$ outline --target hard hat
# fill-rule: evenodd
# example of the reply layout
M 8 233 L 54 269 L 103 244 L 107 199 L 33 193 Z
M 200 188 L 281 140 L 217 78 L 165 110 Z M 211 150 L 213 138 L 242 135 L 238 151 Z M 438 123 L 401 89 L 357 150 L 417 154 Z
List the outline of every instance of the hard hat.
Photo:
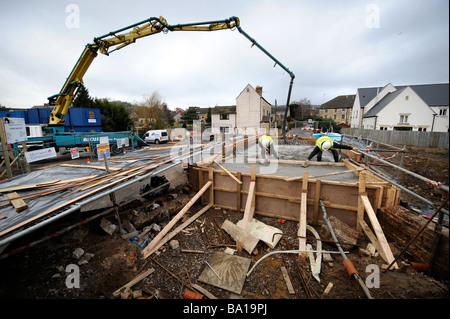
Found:
M 325 150 L 329 150 L 331 147 L 331 142 L 329 141 L 325 141 L 322 145 L 322 149 Z
M 267 139 L 263 139 L 262 142 L 262 144 L 266 149 L 269 145 L 269 140 Z

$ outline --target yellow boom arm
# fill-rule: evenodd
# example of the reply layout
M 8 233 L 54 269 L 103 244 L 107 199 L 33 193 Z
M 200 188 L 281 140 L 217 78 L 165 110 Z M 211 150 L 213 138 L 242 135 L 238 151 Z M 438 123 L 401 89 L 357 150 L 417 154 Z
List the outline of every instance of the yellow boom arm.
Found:
M 64 117 L 73 101 L 77 89 L 83 81 L 83 77 L 100 50 L 101 53 L 107 55 L 128 45 L 134 43 L 137 39 L 162 32 L 166 33 L 169 31 L 213 31 L 236 28 L 255 45 L 256 45 L 291 75 L 291 86 L 295 76 L 272 56 L 253 39 L 246 34 L 239 25 L 239 20 L 236 16 L 225 20 L 185 24 L 169 25 L 163 17 L 157 18 L 153 17 L 148 19 L 124 28 L 109 33 L 94 39 L 94 44 L 87 44 L 81 55 L 59 93 L 48 98 L 51 105 L 56 105 L 50 115 L 49 125 L 63 125 L 65 121 Z M 291 89 L 290 87 L 288 98 L 288 103 Z

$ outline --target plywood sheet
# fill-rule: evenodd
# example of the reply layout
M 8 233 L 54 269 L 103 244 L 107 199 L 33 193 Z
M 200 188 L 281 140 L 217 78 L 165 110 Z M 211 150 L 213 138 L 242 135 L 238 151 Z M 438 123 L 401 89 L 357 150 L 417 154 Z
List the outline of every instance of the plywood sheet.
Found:
M 215 252 L 209 263 L 211 266 L 221 279 L 220 280 L 207 264 L 198 279 L 200 281 L 237 294 L 241 293 L 251 261 L 250 259 L 244 258 L 239 256 L 231 255 L 221 252 Z

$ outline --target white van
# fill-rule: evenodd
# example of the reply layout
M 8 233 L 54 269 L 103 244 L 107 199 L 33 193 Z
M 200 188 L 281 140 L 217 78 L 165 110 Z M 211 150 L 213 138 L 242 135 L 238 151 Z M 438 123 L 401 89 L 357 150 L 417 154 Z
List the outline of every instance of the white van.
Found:
M 144 136 L 145 141 L 149 143 L 153 143 L 157 144 L 170 141 L 169 140 L 168 134 L 167 130 L 163 129 L 165 130 L 151 130 L 146 132 Z

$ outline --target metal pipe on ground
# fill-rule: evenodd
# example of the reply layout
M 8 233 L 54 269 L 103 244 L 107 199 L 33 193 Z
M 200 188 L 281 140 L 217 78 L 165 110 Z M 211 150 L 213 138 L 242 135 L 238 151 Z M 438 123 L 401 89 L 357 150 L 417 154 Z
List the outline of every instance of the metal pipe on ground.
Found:
M 330 231 L 331 235 L 333 239 L 336 243 L 336 245 L 344 260 L 344 264 L 350 277 L 352 277 L 356 279 L 362 288 L 368 299 L 373 299 L 367 287 L 362 280 L 353 264 L 350 259 L 348 259 L 338 241 L 327 215 L 324 203 L 323 203 L 322 199 L 319 199 L 322 208 L 323 214 L 323 218 L 325 221 Z
M 354 150 L 358 152 L 360 152 L 359 153 L 369 157 L 377 160 L 381 162 L 389 165 L 399 170 L 417 178 L 421 180 L 431 184 L 437 188 L 442 190 L 448 193 L 449 191 L 449 187 L 444 185 L 438 184 L 436 186 L 436 182 L 431 180 L 430 179 L 415 173 L 396 165 L 384 160 L 370 154 L 362 150 L 356 149 Z
M 361 167 L 369 171 L 375 175 L 385 180 L 395 186 L 399 188 L 409 194 L 419 199 L 425 203 L 435 208 L 436 204 L 429 200 L 415 193 L 399 184 L 385 176 L 380 174 L 369 168 L 351 159 L 349 159 L 351 163 L 352 163 Z M 443 208 L 440 210 L 447 215 L 449 215 L 449 212 Z

